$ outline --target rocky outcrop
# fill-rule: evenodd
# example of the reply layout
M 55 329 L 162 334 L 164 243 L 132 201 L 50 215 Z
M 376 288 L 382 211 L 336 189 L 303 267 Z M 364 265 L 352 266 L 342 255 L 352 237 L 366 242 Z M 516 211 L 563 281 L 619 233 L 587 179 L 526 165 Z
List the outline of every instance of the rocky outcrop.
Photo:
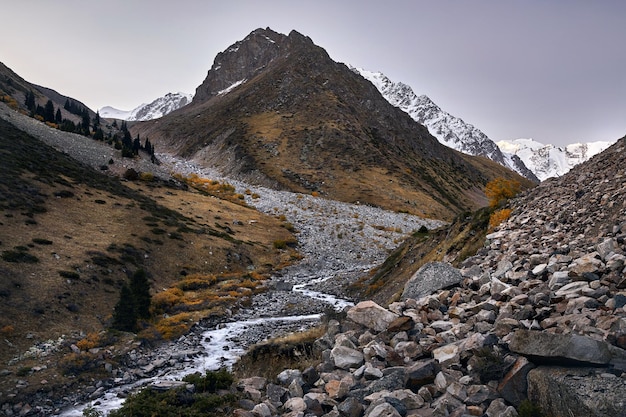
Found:
M 202 84 L 197 88 L 194 98 L 194 102 L 201 102 L 217 95 L 235 84 L 254 77 L 283 52 L 282 48 L 289 38 L 285 35 L 278 33 L 267 28 L 254 30 L 243 40 L 237 42 L 224 51 L 217 54 L 213 64 Z

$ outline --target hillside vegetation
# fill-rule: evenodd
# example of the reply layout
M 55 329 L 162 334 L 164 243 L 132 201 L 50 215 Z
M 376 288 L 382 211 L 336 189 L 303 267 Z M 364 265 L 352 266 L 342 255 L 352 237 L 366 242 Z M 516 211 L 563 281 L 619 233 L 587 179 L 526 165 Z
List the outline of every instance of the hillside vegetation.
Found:
M 201 316 L 224 314 L 223 308 L 240 302 L 260 287 L 270 271 L 290 263 L 296 255 L 293 249 L 275 242 L 294 242 L 295 238 L 280 220 L 262 214 L 242 204 L 215 197 L 178 182 L 164 182 L 144 172 L 135 182 L 105 175 L 81 164 L 26 134 L 0 118 L 0 254 L 0 300 L 2 304 L 0 319 L 0 361 L 9 372 L 34 381 L 48 380 L 62 385 L 64 379 L 52 377 L 62 373 L 60 358 L 70 351 L 71 343 L 86 349 L 99 345 L 105 337 L 99 333 L 110 326 L 113 309 L 120 296 L 120 289 L 139 268 L 147 272 L 155 313 L 165 314 L 139 324 L 144 330 L 143 337 L 152 340 L 174 336 L 187 329 Z M 47 368 L 34 374 L 30 369 L 42 352 L 60 354 L 46 359 Z M 13 379 L 5 378 L 0 385 L 0 392 L 8 393 L 14 388 Z M 41 389 L 40 382 L 35 382 L 25 391 Z M 39 348 L 27 353 L 33 345 Z

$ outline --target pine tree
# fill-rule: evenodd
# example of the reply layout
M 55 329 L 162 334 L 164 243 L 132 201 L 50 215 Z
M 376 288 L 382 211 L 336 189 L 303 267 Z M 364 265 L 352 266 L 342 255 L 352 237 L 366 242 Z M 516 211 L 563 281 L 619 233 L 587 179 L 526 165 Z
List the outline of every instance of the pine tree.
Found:
M 56 114 L 55 117 L 55 123 L 60 124 L 61 124 L 63 120 L 62 115 L 60 108 L 57 108 Z
M 35 97 L 33 92 L 31 89 L 26 95 L 25 101 L 25 105 L 29 111 L 33 112 L 36 108 Z
M 97 111 L 94 120 L 93 124 L 94 130 L 97 129 L 100 125 L 100 118 L 99 111 Z
M 133 155 L 138 155 L 139 151 L 141 147 L 140 139 L 138 134 L 137 136 L 133 142 L 132 147 Z
M 91 122 L 88 110 L 84 107 L 82 114 L 82 123 L 83 133 L 86 137 L 90 135 L 90 122 Z
M 152 156 L 154 154 L 152 146 L 148 138 L 147 137 L 145 141 L 144 148 L 145 152 Z
M 137 317 L 140 318 L 146 319 L 150 317 L 150 312 L 149 310 L 151 301 L 150 286 L 145 270 L 139 268 L 133 275 L 130 282 L 130 288 L 133 298 Z
M 120 298 L 118 302 L 114 307 L 112 327 L 122 331 L 134 332 L 137 328 L 137 315 L 135 307 L 133 294 L 128 285 L 124 284 L 121 289 L 120 294 Z
M 104 141 L 104 133 L 102 129 L 100 128 L 98 128 L 95 132 L 93 138 L 93 139 L 102 141 L 103 139 Z
M 44 113 L 43 118 L 44 116 L 44 121 L 49 122 L 54 122 L 55 120 L 55 111 L 53 103 L 51 100 L 48 100 L 44 108 Z

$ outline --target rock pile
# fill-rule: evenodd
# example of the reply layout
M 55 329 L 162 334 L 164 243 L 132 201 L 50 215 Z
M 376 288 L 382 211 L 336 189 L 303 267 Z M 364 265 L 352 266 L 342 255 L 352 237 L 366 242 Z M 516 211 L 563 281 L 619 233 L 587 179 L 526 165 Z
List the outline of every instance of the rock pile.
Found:
M 549 415 L 588 416 L 626 416 L 626 210 L 626 139 L 621 140 L 607 151 L 559 179 L 547 181 L 514 203 L 514 216 L 489 236 L 485 246 L 477 255 L 465 261 L 459 272 L 442 265 L 428 265 L 412 279 L 421 279 L 420 284 L 408 282 L 403 299 L 384 308 L 368 300 L 351 308 L 342 322 L 331 322 L 325 336 L 316 342 L 324 359 L 318 366 L 304 371 L 286 370 L 279 375 L 277 383 L 258 378 L 241 381 L 239 388 L 246 397 L 236 415 L 241 417 L 256 416 L 394 417 L 399 416 L 518 416 L 517 409 L 527 398 Z M 433 287 L 427 289 L 423 278 L 433 275 Z M 422 297 L 410 299 L 411 289 L 417 288 Z M 441 287 L 450 278 L 449 287 Z

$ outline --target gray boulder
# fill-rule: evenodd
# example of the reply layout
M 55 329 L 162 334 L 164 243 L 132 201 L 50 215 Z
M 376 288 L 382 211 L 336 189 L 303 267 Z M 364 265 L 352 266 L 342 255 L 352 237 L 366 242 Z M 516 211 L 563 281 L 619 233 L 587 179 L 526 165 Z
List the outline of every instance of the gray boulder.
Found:
M 429 295 L 438 290 L 455 285 L 461 282 L 463 278 L 460 271 L 448 263 L 436 262 L 424 264 L 409 280 L 404 288 L 401 298 L 402 300 L 411 299 L 418 299 Z
M 398 315 L 384 308 L 372 301 L 368 300 L 359 303 L 347 312 L 347 317 L 351 320 L 357 323 L 377 332 L 380 332 L 387 329 L 387 328 L 394 320 L 398 318 Z
M 613 357 L 611 349 L 607 343 L 584 336 L 573 334 L 556 334 L 539 331 L 534 331 L 519 329 L 513 335 L 509 344 L 509 349 L 514 352 L 526 356 L 539 363 L 564 364 L 573 363 L 581 363 L 601 365 L 606 365 L 610 363 Z
M 586 417 L 622 417 L 626 415 L 626 385 L 622 379 L 612 374 L 604 373 L 604 369 L 586 368 L 573 368 L 539 367 L 528 372 L 528 391 L 529 399 L 540 407 L 545 414 L 557 416 Z

